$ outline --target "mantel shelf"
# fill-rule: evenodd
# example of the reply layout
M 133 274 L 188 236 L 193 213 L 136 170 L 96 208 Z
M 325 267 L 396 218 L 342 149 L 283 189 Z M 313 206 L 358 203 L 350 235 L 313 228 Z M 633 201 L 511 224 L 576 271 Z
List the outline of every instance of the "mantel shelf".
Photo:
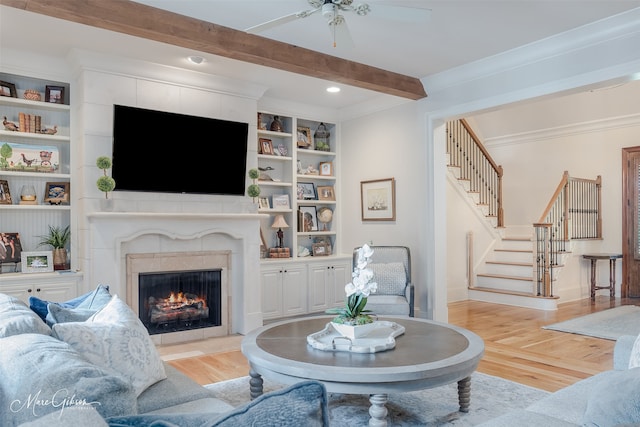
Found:
M 151 212 L 92 212 L 87 214 L 88 218 L 93 221 L 98 220 L 119 220 L 126 221 L 134 219 L 149 219 L 172 220 L 253 220 L 259 220 L 268 218 L 269 216 L 265 214 L 248 213 L 244 214 L 216 213 L 198 213 L 170 212 L 163 213 Z

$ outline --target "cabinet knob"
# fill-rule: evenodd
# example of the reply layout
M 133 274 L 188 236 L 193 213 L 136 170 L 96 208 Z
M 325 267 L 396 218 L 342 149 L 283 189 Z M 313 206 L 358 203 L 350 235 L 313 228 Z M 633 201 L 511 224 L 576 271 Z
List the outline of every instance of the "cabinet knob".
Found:
M 38 288 L 37 287 L 36 292 L 40 292 L 41 290 L 42 289 Z
M 30 289 L 27 289 L 27 292 L 30 293 L 32 292 L 32 289 L 28 288 Z

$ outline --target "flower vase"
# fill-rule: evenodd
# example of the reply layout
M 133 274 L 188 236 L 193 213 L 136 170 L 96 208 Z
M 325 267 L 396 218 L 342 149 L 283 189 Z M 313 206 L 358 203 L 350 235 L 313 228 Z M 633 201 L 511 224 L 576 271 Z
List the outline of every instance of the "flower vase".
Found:
M 364 337 L 372 331 L 377 328 L 377 322 L 373 322 L 364 324 L 357 325 L 353 325 L 342 323 L 331 322 L 334 329 L 343 336 L 352 340 L 358 339 Z

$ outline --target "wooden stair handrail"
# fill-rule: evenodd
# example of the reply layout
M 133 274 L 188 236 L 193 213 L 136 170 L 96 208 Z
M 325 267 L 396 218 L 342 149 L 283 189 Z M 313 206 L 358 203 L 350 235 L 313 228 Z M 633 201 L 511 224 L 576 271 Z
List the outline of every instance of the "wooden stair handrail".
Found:
M 538 222 L 541 223 L 545 221 L 547 216 L 551 210 L 556 201 L 559 197 L 564 188 L 568 184 L 569 176 L 568 171 L 565 171 L 560 182 L 543 213 Z
M 460 122 L 469 134 L 483 154 L 489 162 L 494 170 L 495 170 L 499 178 L 502 178 L 503 174 L 503 170 L 502 166 L 497 165 L 492 158 L 478 137 L 471 128 L 467 121 L 464 119 L 460 119 Z

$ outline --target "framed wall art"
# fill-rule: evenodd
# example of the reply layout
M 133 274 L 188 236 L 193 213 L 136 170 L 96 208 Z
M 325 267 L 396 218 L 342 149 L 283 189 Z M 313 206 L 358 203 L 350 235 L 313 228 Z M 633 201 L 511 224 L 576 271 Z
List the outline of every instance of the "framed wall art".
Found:
M 10 97 L 17 98 L 17 93 L 15 84 L 7 82 L 1 81 L 0 82 L 0 96 Z
M 21 255 L 22 251 L 20 237 L 19 233 L 9 232 L 2 232 L 0 235 L 0 264 L 7 263 L 17 263 L 21 262 Z
M 361 181 L 361 207 L 362 221 L 396 221 L 395 196 L 395 178 L 388 178 L 379 180 Z
M 12 198 L 10 192 L 9 186 L 7 180 L 0 180 L 0 204 L 12 204 Z
M 317 200 L 317 196 L 315 190 L 314 184 L 309 182 L 297 182 L 297 200 Z
M 70 182 L 46 182 L 45 187 L 44 201 L 48 203 L 53 205 L 64 204 L 69 204 L 70 200 Z
M 302 222 L 302 227 L 299 227 L 300 231 L 305 232 L 318 231 L 318 227 L 316 210 L 316 206 L 300 206 L 299 209 Z
M 64 104 L 64 100 L 65 88 L 62 86 L 53 86 L 47 85 L 45 89 L 45 102 L 60 104 Z
M 318 200 L 331 201 L 336 201 L 335 197 L 334 188 L 333 186 L 317 186 Z
M 33 252 L 22 252 L 21 256 L 22 268 L 22 273 L 35 273 L 52 272 L 54 271 L 53 258 L 53 251 L 35 251 Z
M 320 162 L 319 165 L 319 175 L 324 176 L 333 176 L 333 163 L 331 162 Z

